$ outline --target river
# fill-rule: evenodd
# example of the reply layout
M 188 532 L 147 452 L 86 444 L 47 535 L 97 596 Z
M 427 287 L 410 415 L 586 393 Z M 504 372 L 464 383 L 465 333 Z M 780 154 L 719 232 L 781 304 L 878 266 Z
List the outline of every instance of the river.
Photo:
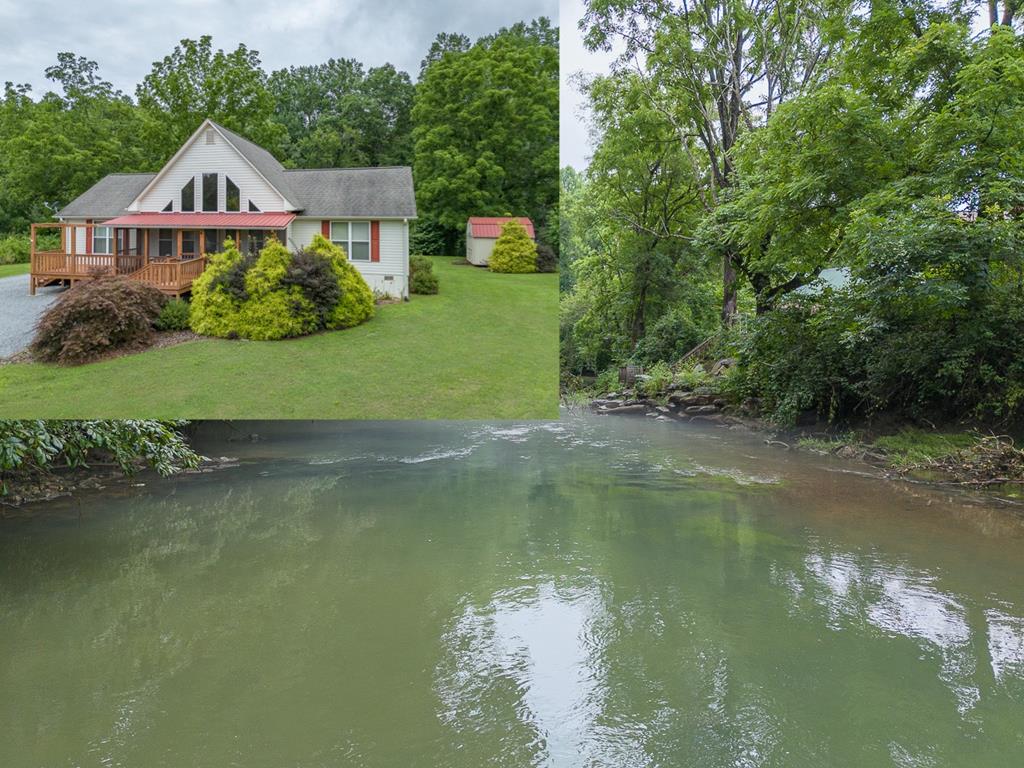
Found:
M 568 415 L 562 422 L 488 425 L 479 423 L 205 424 L 195 438 L 206 455 L 238 458 L 236 467 L 113 489 L 41 505 L 0 520 L 0 766 L 246 766 L 466 766 L 640 767 L 1005 766 L 1024 764 L 1024 514 L 984 498 L 877 479 L 858 464 L 770 447 L 749 433 L 636 418 Z

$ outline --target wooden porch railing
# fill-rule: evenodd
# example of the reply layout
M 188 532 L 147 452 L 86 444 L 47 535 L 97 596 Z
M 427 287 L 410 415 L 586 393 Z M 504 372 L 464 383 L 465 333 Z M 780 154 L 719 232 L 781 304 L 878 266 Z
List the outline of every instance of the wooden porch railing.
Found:
M 150 285 L 166 293 L 179 295 L 190 290 L 193 280 L 203 273 L 206 265 L 206 257 L 199 257 L 182 261 L 174 260 L 151 262 L 129 275 L 130 278 Z
M 111 239 L 113 253 L 92 253 L 87 242 L 86 252 L 82 253 L 77 250 L 76 228 L 84 228 L 86 240 L 90 237 L 92 225 L 57 223 L 31 224 L 30 277 L 30 291 L 34 294 L 37 287 L 56 281 L 74 281 L 102 275 L 127 274 L 137 271 L 145 265 L 146 259 L 141 242 L 132 247 L 127 247 L 127 233 L 120 239 L 114 235 Z M 59 230 L 60 240 L 59 249 L 39 248 L 38 231 Z

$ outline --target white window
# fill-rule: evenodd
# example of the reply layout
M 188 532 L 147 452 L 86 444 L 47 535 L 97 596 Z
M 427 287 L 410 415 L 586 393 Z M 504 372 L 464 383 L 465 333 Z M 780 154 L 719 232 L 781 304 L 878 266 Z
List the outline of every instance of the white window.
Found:
M 370 261 L 370 223 L 366 221 L 340 222 L 331 222 L 331 241 L 344 249 L 350 260 L 355 261 Z
M 95 254 L 112 254 L 112 232 L 110 227 L 104 227 L 98 226 L 93 228 L 93 235 L 92 252 Z

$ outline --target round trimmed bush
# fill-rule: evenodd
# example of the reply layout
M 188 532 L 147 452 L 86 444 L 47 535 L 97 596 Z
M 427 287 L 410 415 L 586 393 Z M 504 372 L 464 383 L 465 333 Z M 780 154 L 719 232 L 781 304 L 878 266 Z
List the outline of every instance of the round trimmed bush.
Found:
M 439 280 L 433 269 L 433 261 L 427 257 L 413 254 L 410 258 L 410 293 L 425 295 L 437 294 L 439 290 Z
M 529 236 L 524 227 L 517 220 L 510 220 L 504 224 L 500 235 L 496 241 L 489 262 L 490 271 L 505 273 L 531 273 L 537 271 L 537 247 L 535 243 Z
M 123 276 L 107 276 L 80 282 L 61 296 L 39 321 L 30 350 L 38 360 L 63 364 L 81 364 L 98 358 L 111 351 L 145 347 L 154 340 L 153 327 L 166 300 L 158 290 Z
M 193 284 L 191 326 L 197 333 L 222 337 L 270 340 L 305 335 L 319 330 L 352 327 L 372 317 L 374 310 L 373 295 L 362 276 L 347 260 L 342 249 L 317 234 L 310 246 L 294 254 L 274 239 L 256 257 L 244 256 L 232 245 L 212 257 L 208 268 Z
M 190 310 L 188 302 L 181 299 L 175 298 L 165 303 L 154 323 L 154 327 L 160 331 L 177 331 L 188 330 L 190 326 L 189 320 Z

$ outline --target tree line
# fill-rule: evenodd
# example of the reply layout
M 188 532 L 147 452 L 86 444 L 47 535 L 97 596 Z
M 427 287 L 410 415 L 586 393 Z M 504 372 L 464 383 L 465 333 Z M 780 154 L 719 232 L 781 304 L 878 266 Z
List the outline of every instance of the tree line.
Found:
M 461 34 L 439 33 L 426 54 L 415 78 L 389 64 L 368 68 L 352 58 L 333 58 L 322 64 L 290 67 L 267 73 L 257 52 L 242 44 L 232 51 L 215 50 L 210 36 L 183 40 L 152 66 L 130 97 L 103 78 L 96 61 L 64 51 L 44 74 L 53 87 L 36 99 L 31 84 L 6 83 L 0 102 L 0 232 L 23 233 L 31 222 L 49 220 L 54 212 L 110 172 L 156 172 L 208 116 L 269 150 L 289 168 L 413 165 L 421 218 L 417 231 L 424 244 L 453 253 L 469 215 L 527 215 L 543 226 L 557 201 L 557 109 L 558 31 L 545 17 L 503 28 L 474 42 Z
M 741 363 L 728 385 L 737 397 L 757 397 L 777 419 L 790 422 L 809 409 L 837 421 L 894 412 L 913 417 L 967 415 L 1007 421 L 1024 414 L 1024 335 L 1010 329 L 1024 328 L 1024 87 L 1024 48 L 1015 0 L 980 2 L 716 0 L 706 3 L 591 0 L 581 24 L 588 47 L 618 52 L 610 73 L 584 81 L 598 142 L 586 171 L 562 171 L 563 374 L 595 374 L 623 362 L 673 362 L 703 339 L 718 334 L 720 354 L 735 356 Z

